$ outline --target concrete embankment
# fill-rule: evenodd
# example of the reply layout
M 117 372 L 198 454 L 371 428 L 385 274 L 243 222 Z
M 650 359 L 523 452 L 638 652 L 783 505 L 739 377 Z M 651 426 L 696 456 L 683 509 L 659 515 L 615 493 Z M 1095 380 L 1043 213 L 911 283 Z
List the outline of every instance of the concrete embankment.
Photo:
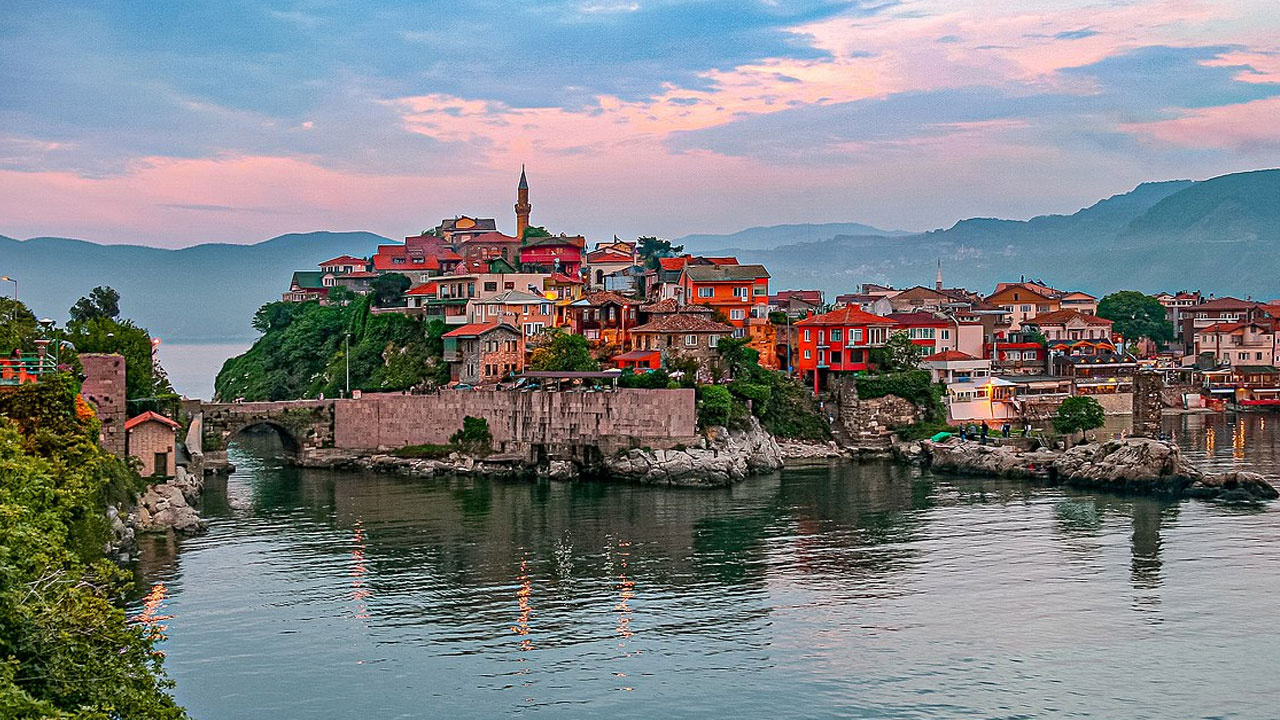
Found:
M 1175 445 L 1154 439 L 1130 438 L 1080 445 L 1065 451 L 1039 449 L 1032 451 L 1006 446 L 986 446 L 970 441 L 950 438 L 940 442 L 898 443 L 895 454 L 903 461 L 917 463 L 943 473 L 1034 479 L 1049 483 L 1127 493 L 1251 502 L 1274 499 L 1280 495 L 1272 484 L 1259 474 L 1239 471 L 1208 475 L 1190 464 Z

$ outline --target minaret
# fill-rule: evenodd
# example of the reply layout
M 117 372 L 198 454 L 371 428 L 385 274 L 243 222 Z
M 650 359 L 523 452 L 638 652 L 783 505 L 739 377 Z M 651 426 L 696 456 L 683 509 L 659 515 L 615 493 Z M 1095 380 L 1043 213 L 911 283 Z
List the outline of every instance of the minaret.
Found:
M 525 231 L 529 226 L 529 218 L 531 210 L 531 205 L 528 200 L 528 185 L 525 173 L 524 165 L 522 163 L 522 169 L 518 185 L 518 193 L 517 202 L 514 207 L 517 223 L 517 228 L 516 237 L 522 240 Z
M 937 272 L 935 289 L 940 292 L 943 290 L 943 283 L 941 265 L 941 261 L 939 257 Z

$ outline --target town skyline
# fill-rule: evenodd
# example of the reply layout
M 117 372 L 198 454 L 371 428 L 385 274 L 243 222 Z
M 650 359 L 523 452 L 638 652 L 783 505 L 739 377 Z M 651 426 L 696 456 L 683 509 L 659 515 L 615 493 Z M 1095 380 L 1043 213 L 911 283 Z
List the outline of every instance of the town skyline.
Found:
M 887 229 L 928 230 L 971 217 L 1021 218 L 1075 210 L 1148 181 L 1195 179 L 1280 165 L 1280 132 L 1270 120 L 1280 109 L 1280 20 L 1269 3 L 1070 3 L 1013 14 L 967 2 L 931 0 L 907 3 L 773 3 L 756 6 L 660 3 L 547 3 L 512 9 L 501 24 L 464 2 L 445 15 L 399 5 L 333 8 L 304 3 L 285 11 L 255 3 L 226 7 L 140 8 L 126 15 L 90 5 L 71 10 L 18 2 L 0 11 L 5 29 L 0 181 L 5 235 L 78 237 L 98 242 L 178 247 L 207 242 L 252 242 L 291 231 L 360 229 L 400 238 L 449 213 L 505 218 L 505 197 L 522 162 L 539 188 L 541 225 L 594 238 L 722 232 L 778 223 L 856 221 Z

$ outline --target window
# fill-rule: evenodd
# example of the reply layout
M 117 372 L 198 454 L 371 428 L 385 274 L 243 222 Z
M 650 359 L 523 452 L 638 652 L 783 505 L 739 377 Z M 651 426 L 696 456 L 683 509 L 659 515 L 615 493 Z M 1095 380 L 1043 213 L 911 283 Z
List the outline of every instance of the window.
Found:
M 744 299 L 749 296 L 749 288 L 744 286 L 734 287 L 734 296 Z
M 1033 306 L 1029 305 L 1022 305 L 1020 309 L 1021 313 L 1030 313 Z
M 941 339 L 946 340 L 950 339 L 949 338 L 949 331 L 948 329 L 944 329 L 942 330 L 941 331 Z
M 837 343 L 842 341 L 842 329 L 832 329 L 830 332 L 830 339 L 832 343 Z
M 743 328 L 738 328 L 733 331 L 733 336 L 737 338 L 741 338 L 746 336 L 746 332 Z
M 818 334 L 818 345 L 822 345 L 826 343 L 825 336 L 825 331 L 819 329 Z
M 838 351 L 832 351 L 830 354 L 830 360 L 833 365 L 842 363 L 842 354 Z
M 484 282 L 484 290 L 487 292 L 497 292 L 497 281 Z
M 811 359 L 812 355 L 810 350 L 806 350 L 805 349 L 804 354 L 805 359 Z
M 811 330 L 807 329 L 805 329 L 804 334 L 804 339 L 805 341 L 809 341 L 812 339 L 811 334 Z
M 514 289 L 514 282 L 504 282 L 504 288 L 505 290 L 509 290 Z
M 699 287 L 697 290 L 697 297 L 702 298 L 710 298 L 714 297 L 714 289 L 711 287 Z
M 540 314 L 546 315 L 550 315 L 550 304 L 541 304 L 540 307 Z
M 745 317 L 745 310 L 738 308 L 740 309 L 732 309 L 730 312 L 730 318 L 733 320 L 743 320 Z
M 849 340 L 851 344 L 861 344 L 864 340 L 864 330 L 861 328 L 855 328 L 850 330 Z
M 753 291 L 755 296 L 763 296 L 767 295 L 767 286 L 762 284 L 758 284 L 754 286 Z
M 695 334 L 688 334 L 685 338 L 685 345 L 688 347 L 696 347 L 698 343 L 698 336 Z
M 713 348 L 718 347 L 719 335 L 709 335 L 708 338 L 708 347 Z

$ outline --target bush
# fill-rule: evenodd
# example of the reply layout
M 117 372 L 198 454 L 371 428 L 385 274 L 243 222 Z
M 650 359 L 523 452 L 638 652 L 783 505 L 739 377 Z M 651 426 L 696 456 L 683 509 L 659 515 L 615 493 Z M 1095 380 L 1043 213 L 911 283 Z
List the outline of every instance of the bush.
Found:
M 465 416 L 461 429 L 450 436 L 449 441 L 460 450 L 472 454 L 486 454 L 492 447 L 492 436 L 487 421 L 483 418 Z
M 728 425 L 732 412 L 734 401 L 731 393 L 726 387 L 710 385 L 698 387 L 697 412 L 698 422 L 701 427 L 720 426 Z
M 661 369 L 638 373 L 629 368 L 621 373 L 619 377 L 619 386 L 625 388 L 654 389 L 661 389 L 668 388 L 672 380 L 666 371 Z

